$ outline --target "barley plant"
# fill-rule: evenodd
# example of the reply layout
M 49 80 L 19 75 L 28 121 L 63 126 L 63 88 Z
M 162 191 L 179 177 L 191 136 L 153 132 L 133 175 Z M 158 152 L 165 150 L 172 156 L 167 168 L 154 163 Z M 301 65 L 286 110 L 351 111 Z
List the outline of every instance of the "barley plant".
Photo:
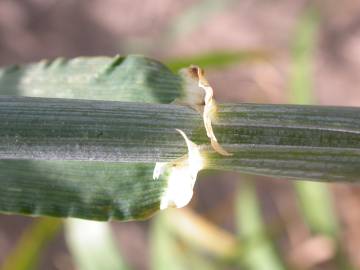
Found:
M 303 219 L 312 235 L 310 241 L 319 247 L 324 247 L 323 254 L 332 260 L 333 269 L 354 269 L 339 235 L 340 222 L 332 204 L 331 192 L 321 182 L 351 185 L 360 183 L 360 107 L 318 106 L 312 92 L 312 61 L 320 18 L 315 9 L 309 8 L 300 17 L 293 40 L 288 104 L 223 103 L 216 100 L 217 90 L 207 76 L 207 70 L 253 61 L 268 65 L 271 52 L 261 50 L 243 51 L 219 51 L 186 58 L 159 61 L 139 54 L 67 58 L 60 58 L 0 68 L 0 213 L 38 217 L 24 232 L 2 264 L 3 270 L 37 269 L 45 248 L 63 229 L 66 243 L 77 269 L 134 269 L 119 250 L 109 220 L 115 227 L 118 222 L 151 220 L 149 253 L 152 269 L 248 269 L 252 270 L 309 269 L 318 261 L 298 261 L 299 256 L 286 254 L 278 231 L 286 231 L 282 226 L 269 226 L 263 214 L 264 210 L 254 176 L 277 177 L 294 184 L 294 193 Z M 187 207 L 203 192 L 200 188 L 195 192 L 199 175 L 214 175 L 219 171 L 229 172 L 235 182 L 242 182 L 234 194 L 234 208 L 235 224 L 232 230 L 221 228 Z M 201 1 L 197 8 L 205 15 L 223 9 L 231 2 Z M 176 23 L 180 28 L 172 29 L 172 33 L 181 33 L 182 20 L 187 21 L 192 17 L 191 12 Z

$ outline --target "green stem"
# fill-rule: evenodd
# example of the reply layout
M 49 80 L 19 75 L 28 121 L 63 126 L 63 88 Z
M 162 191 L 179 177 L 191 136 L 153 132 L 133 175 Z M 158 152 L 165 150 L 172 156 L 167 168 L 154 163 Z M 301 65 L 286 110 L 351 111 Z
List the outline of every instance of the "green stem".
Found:
M 206 157 L 208 168 L 221 169 L 276 176 L 295 177 L 318 180 L 353 181 L 360 179 L 360 108 L 282 105 L 236 104 L 219 105 L 218 121 L 214 128 L 219 141 L 233 156 L 227 157 L 221 156 L 211 150 L 202 122 L 201 115 L 189 108 L 175 105 L 145 104 L 120 102 L 10 97 L 1 97 L 0 102 L 0 159 L 79 160 L 117 162 L 146 162 L 151 163 L 172 160 L 180 157 L 186 153 L 186 145 L 182 138 L 174 129 L 182 129 L 196 144 L 204 144 L 203 152 Z

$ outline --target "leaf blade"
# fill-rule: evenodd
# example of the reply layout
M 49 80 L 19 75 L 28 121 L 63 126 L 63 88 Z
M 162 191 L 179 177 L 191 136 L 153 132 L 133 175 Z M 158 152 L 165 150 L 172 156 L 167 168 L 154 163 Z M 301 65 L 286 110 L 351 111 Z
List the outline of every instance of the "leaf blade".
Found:
M 72 59 L 59 58 L 20 66 L 14 66 L 0 69 L 0 91 L 1 95 L 11 95 L 37 97 L 76 98 L 81 99 L 134 101 L 152 103 L 169 103 L 181 94 L 182 90 L 182 82 L 179 76 L 175 75 L 159 62 L 139 55 L 128 55 L 130 56 L 100 57 L 80 57 Z
M 160 202 L 166 183 L 162 180 L 152 181 L 153 164 L 143 164 L 109 163 L 105 164 L 98 162 L 46 161 L 38 162 L 10 160 L 2 160 L 0 164 L 0 178 L 1 182 L 0 195 L 0 212 L 32 215 L 45 215 L 59 217 L 75 217 L 94 220 L 107 220 L 111 219 L 124 220 L 142 219 L 147 218 L 159 210 Z

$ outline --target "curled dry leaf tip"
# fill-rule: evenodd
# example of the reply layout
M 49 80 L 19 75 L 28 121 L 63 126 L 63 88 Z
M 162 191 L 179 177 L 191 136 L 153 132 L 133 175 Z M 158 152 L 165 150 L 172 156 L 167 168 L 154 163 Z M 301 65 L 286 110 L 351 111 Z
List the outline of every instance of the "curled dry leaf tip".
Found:
M 204 75 L 204 70 L 197 66 L 191 65 L 190 67 L 180 70 L 180 75 L 184 80 L 186 84 L 185 95 L 176 101 L 176 103 L 184 104 L 194 108 L 202 114 L 203 120 L 207 135 L 211 142 L 213 149 L 218 153 L 225 156 L 231 156 L 232 154 L 226 151 L 219 143 L 214 133 L 212 126 L 212 121 L 216 114 L 217 108 L 212 87 L 210 85 Z M 202 91 L 198 91 L 200 87 Z

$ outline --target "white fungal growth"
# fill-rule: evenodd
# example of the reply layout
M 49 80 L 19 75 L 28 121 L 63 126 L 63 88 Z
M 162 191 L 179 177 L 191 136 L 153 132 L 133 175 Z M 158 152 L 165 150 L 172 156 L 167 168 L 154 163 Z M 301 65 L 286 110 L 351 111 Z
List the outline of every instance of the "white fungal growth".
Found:
M 161 199 L 160 206 L 160 210 L 170 207 L 176 207 L 178 208 L 186 206 L 190 201 L 193 195 L 193 189 L 198 173 L 204 166 L 204 159 L 201 154 L 198 146 L 190 140 L 187 137 L 183 131 L 176 129 L 184 137 L 188 150 L 188 155 L 172 162 L 160 162 L 156 163 L 153 173 L 153 179 L 155 180 L 161 177 L 166 177 L 168 185 Z

